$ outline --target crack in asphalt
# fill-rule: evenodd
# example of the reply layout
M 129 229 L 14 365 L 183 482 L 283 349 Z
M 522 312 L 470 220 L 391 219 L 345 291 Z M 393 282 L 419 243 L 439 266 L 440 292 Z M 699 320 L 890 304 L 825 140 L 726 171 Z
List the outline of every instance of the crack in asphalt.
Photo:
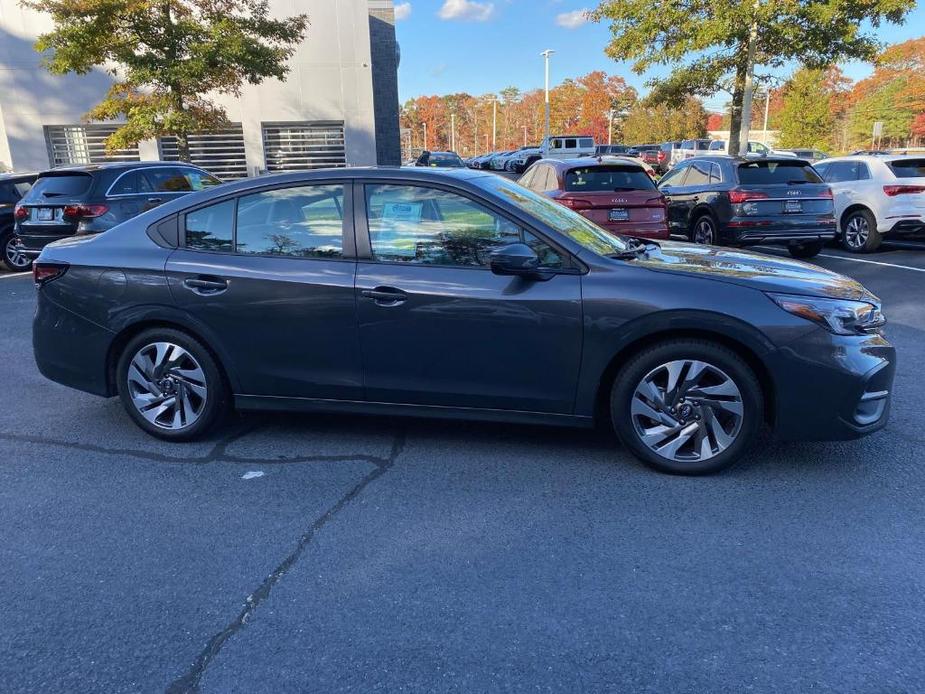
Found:
M 219 654 L 226 643 L 244 627 L 260 605 L 269 597 L 274 586 L 280 582 L 290 569 L 295 566 L 319 531 L 332 520 L 373 482 L 385 474 L 394 464 L 405 445 L 405 433 L 395 436 L 388 458 L 376 458 L 369 456 L 350 456 L 348 460 L 367 460 L 374 463 L 375 467 L 314 521 L 310 527 L 302 534 L 293 550 L 263 581 L 245 600 L 240 612 L 227 626 L 212 637 L 186 673 L 172 682 L 166 689 L 166 694 L 194 694 L 198 692 L 203 675 L 209 666 Z
M 366 462 L 378 467 L 390 463 L 388 458 L 366 454 L 337 454 L 294 456 L 283 456 L 275 458 L 253 457 L 229 454 L 226 449 L 233 443 L 260 428 L 262 422 L 255 422 L 241 427 L 217 441 L 210 451 L 200 456 L 175 456 L 141 449 L 119 448 L 41 436 L 17 434 L 0 431 L 0 440 L 26 444 L 55 446 L 87 452 L 124 456 L 155 462 L 173 464 L 203 465 L 219 462 L 235 464 L 254 464 L 271 465 L 359 461 Z

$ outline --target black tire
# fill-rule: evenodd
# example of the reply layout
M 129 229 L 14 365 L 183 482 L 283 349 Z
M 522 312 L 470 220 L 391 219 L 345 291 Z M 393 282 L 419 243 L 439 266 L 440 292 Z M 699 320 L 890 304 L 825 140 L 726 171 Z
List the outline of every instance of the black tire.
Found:
M 12 227 L 0 231 L 0 267 L 11 272 L 24 272 L 30 270 L 33 262 L 31 258 L 27 258 L 15 253 L 12 249 L 12 244 L 15 237 Z M 17 257 L 22 259 L 17 262 Z
M 824 241 L 811 241 L 799 243 L 792 243 L 788 245 L 788 250 L 792 257 L 801 259 L 814 257 L 820 253 L 824 246 Z
M 851 252 L 858 253 L 869 253 L 875 251 L 882 244 L 882 235 L 878 232 L 876 218 L 868 209 L 857 209 L 844 216 L 842 220 L 840 240 L 842 247 Z
M 220 422 L 230 410 L 230 396 L 228 386 L 214 357 L 199 341 L 179 330 L 168 328 L 153 328 L 142 332 L 128 342 L 120 354 L 116 369 L 116 377 L 119 396 L 128 414 L 139 427 L 150 435 L 169 441 L 189 441 L 200 437 Z M 187 425 L 176 428 L 165 428 L 154 423 L 144 416 L 133 401 L 133 390 L 140 391 L 136 382 L 129 383 L 129 369 L 135 356 L 146 347 L 160 342 L 178 346 L 190 355 L 203 374 L 202 381 L 205 387 L 205 397 L 201 398 L 188 390 L 185 400 L 199 406 L 195 419 Z M 180 388 L 191 387 L 181 383 L 171 389 L 180 394 Z M 156 377 L 166 377 L 172 375 L 166 371 Z M 168 390 L 161 388 L 161 398 Z M 151 374 L 153 381 L 156 374 Z
M 719 240 L 718 229 L 715 221 L 709 213 L 703 213 L 695 217 L 689 232 L 689 240 L 693 243 L 705 245 L 719 245 Z
M 646 348 L 628 361 L 618 374 L 611 389 L 611 418 L 615 432 L 622 442 L 635 456 L 654 469 L 671 474 L 698 475 L 714 473 L 733 465 L 752 444 L 763 422 L 763 393 L 758 379 L 744 360 L 730 349 L 711 341 L 695 339 L 666 340 Z M 738 389 L 742 411 L 737 430 L 727 419 L 726 425 L 735 435 L 725 449 L 718 443 L 718 437 L 713 433 L 706 435 L 711 457 L 705 459 L 693 458 L 678 460 L 661 455 L 643 441 L 632 412 L 637 389 L 653 374 L 669 362 L 694 360 L 706 363 L 726 376 Z M 694 424 L 693 418 L 697 418 L 698 430 L 702 427 L 715 430 L 716 423 L 714 407 L 709 414 L 702 408 L 690 408 L 688 424 Z M 670 418 L 676 422 L 684 420 L 671 413 Z M 714 421 L 707 428 L 707 418 Z M 642 421 L 646 415 L 637 415 Z M 660 422 L 650 420 L 655 426 Z

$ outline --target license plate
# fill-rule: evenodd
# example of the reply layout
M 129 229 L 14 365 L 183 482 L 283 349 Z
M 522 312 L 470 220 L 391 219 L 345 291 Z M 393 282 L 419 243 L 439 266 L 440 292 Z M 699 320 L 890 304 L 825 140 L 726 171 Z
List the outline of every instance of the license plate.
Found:
M 609 221 L 613 222 L 624 221 L 628 221 L 629 217 L 629 211 L 623 208 L 614 208 L 609 211 Z
M 51 208 L 37 208 L 37 221 L 52 221 L 54 218 L 54 210 Z
M 784 213 L 802 213 L 803 210 L 801 201 L 795 200 L 785 200 Z

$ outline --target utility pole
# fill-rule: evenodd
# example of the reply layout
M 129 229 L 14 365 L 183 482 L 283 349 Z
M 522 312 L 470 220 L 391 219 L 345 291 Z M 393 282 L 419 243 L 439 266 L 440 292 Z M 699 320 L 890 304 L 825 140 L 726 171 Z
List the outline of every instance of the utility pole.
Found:
M 455 131 L 455 113 L 451 113 L 451 121 L 450 144 L 450 150 L 456 152 Z
M 550 135 L 550 104 L 549 81 L 549 58 L 555 51 L 551 49 L 547 49 L 540 54 L 544 58 L 545 72 L 545 85 L 544 138 L 548 139 Z
M 608 111 L 608 145 L 612 145 L 612 135 L 613 127 L 612 129 L 614 112 L 613 108 Z
M 427 125 L 426 120 L 423 124 L 423 149 L 426 150 L 428 149 L 427 136 Z
M 497 99 L 495 96 L 492 101 L 492 149 L 496 151 L 496 136 L 497 114 Z
M 754 67 L 756 50 L 758 26 L 758 11 L 760 7 L 760 0 L 755 0 L 753 17 L 750 29 L 747 56 L 747 70 L 745 80 L 740 130 L 739 155 L 745 155 L 748 151 L 748 143 L 752 113 L 752 108 L 754 84 Z
M 766 93 L 764 114 L 763 129 L 763 144 L 768 145 L 768 117 L 769 111 L 770 91 L 770 87 L 766 87 Z
M 528 128 L 525 124 L 523 127 L 522 125 L 524 136 L 524 146 L 526 147 L 528 142 L 526 141 L 528 140 L 527 135 L 527 130 Z

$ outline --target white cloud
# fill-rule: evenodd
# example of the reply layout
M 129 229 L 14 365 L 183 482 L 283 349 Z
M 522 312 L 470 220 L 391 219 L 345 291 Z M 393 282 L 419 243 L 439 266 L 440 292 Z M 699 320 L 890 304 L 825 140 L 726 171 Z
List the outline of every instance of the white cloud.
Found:
M 480 21 L 485 21 L 491 18 L 494 12 L 495 7 L 493 2 L 478 2 L 474 0 L 445 0 L 437 15 L 442 19 L 447 20 Z
M 589 21 L 588 15 L 589 9 L 580 9 L 563 13 L 556 15 L 556 25 L 569 29 L 575 29 L 585 24 Z
M 412 7 L 411 2 L 400 2 L 395 4 L 394 9 L 394 14 L 396 21 L 406 20 L 410 15 L 412 11 Z

